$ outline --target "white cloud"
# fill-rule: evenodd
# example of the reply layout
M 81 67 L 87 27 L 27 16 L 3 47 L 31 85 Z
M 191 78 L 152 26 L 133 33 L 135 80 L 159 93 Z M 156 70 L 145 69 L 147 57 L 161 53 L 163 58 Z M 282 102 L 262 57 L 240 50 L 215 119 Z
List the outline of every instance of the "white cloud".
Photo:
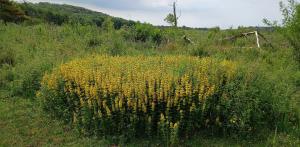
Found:
M 225 28 L 232 26 L 236 27 L 241 25 L 246 26 L 262 25 L 262 19 L 267 18 L 273 20 L 281 20 L 281 15 L 279 9 L 279 0 L 209 0 L 178 0 L 178 10 L 181 16 L 179 24 L 194 27 L 209 27 L 218 26 Z M 174 0 L 27 0 L 33 2 L 48 1 L 48 2 L 72 4 L 73 5 L 85 7 L 90 9 L 106 13 L 114 16 L 121 17 L 126 19 L 139 20 L 143 22 L 148 22 L 157 25 L 167 25 L 163 20 L 167 13 L 172 11 L 171 5 Z

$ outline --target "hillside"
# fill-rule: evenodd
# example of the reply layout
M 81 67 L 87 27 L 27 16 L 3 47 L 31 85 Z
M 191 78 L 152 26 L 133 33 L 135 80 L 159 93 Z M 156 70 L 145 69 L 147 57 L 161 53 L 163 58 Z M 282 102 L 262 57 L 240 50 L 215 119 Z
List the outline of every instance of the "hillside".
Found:
M 35 3 L 21 3 L 20 6 L 25 12 L 26 15 L 34 19 L 38 19 L 35 21 L 44 21 L 55 24 L 60 25 L 64 23 L 78 23 L 86 25 L 88 24 L 91 25 L 95 25 L 100 26 L 103 24 L 104 20 L 110 18 L 114 22 L 114 26 L 117 30 L 118 29 L 125 25 L 129 26 L 135 24 L 135 22 L 133 21 L 126 20 L 121 18 L 113 17 L 103 13 L 90 10 L 80 7 L 73 6 L 64 4 L 65 5 L 47 3 L 45 2 Z

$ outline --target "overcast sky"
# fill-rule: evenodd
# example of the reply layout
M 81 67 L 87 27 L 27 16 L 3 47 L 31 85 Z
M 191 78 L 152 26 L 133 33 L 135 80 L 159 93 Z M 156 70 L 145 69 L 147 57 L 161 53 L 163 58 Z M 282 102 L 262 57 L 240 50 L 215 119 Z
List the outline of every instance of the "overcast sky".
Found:
M 266 18 L 270 20 L 281 20 L 281 14 L 279 8 L 279 0 L 178 0 L 178 12 L 180 16 L 179 25 L 183 25 L 191 27 L 210 27 L 219 26 L 223 28 L 242 26 L 263 26 L 262 19 Z M 138 20 L 142 22 L 147 22 L 156 25 L 167 25 L 164 19 L 167 14 L 172 11 L 171 5 L 174 0 L 26 0 L 32 2 L 48 2 L 69 4 L 79 6 L 98 11 L 106 13 L 110 15 L 133 20 Z

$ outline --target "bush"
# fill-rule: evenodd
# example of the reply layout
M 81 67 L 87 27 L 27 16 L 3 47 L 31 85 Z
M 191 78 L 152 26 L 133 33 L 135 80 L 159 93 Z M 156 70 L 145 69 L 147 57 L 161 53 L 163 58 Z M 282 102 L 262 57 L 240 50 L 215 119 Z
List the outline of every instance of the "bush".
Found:
M 186 136 L 193 134 L 191 130 L 203 128 L 209 123 L 214 124 L 216 118 L 220 114 L 211 115 L 210 109 L 221 101 L 215 100 L 222 92 L 221 88 L 229 82 L 235 72 L 235 63 L 224 61 L 220 63 L 209 58 L 201 59 L 192 57 L 112 57 L 100 56 L 93 59 L 80 60 L 71 62 L 62 66 L 51 74 L 47 74 L 43 79 L 42 88 L 39 94 L 45 109 L 51 112 L 56 116 L 59 116 L 68 120 L 79 126 L 81 132 L 88 134 L 125 135 L 131 133 L 129 136 L 164 136 L 170 138 L 175 138 L 171 135 Z M 221 121 L 214 125 L 220 125 Z M 226 118 L 230 119 L 230 116 L 225 116 Z
M 272 94 L 272 83 L 267 84 L 266 80 L 258 74 L 243 72 L 237 72 L 237 64 L 227 61 L 219 61 L 208 58 L 201 59 L 194 57 L 181 56 L 151 57 L 117 57 L 99 56 L 92 59 L 76 60 L 63 65 L 51 73 L 44 76 L 41 90 L 38 95 L 44 109 L 54 116 L 62 118 L 76 126 L 81 133 L 88 135 L 97 135 L 127 137 L 158 137 L 170 143 L 178 142 L 178 139 L 192 136 L 196 133 L 203 131 L 209 131 L 213 134 L 250 134 L 262 128 L 269 128 L 274 129 L 282 119 L 289 112 L 279 108 L 275 103 L 279 101 L 282 107 L 288 106 L 288 100 L 277 101 Z
M 15 81 L 14 82 L 12 86 L 13 86 L 11 90 L 12 95 L 19 95 L 24 96 L 28 98 L 33 98 L 38 90 L 40 89 L 41 85 L 41 83 L 40 82 L 43 76 L 46 71 L 52 68 L 52 67 L 51 63 L 47 63 L 39 62 L 41 63 L 34 62 L 27 65 L 25 66 L 27 67 L 19 67 L 18 72 L 24 72 L 22 73 L 17 73 L 16 77 L 17 76 L 19 76 L 20 79 Z
M 15 52 L 13 50 L 7 49 L 2 50 L 0 47 L 0 51 L 2 52 L 0 55 L 0 69 L 2 65 L 6 64 L 10 66 L 14 66 L 16 62 L 15 56 Z
M 9 22 L 13 22 L 17 23 L 22 22 L 25 20 L 29 19 L 25 14 L 23 10 L 18 6 L 18 4 L 13 1 L 9 0 L 1 0 L 0 3 L 0 20 L 2 20 L 5 22 L 3 23 Z
M 285 36 L 292 47 L 293 47 L 294 51 L 294 57 L 297 62 L 300 63 L 300 17 L 300 4 L 294 0 L 288 0 L 287 5 L 282 1 L 280 2 L 280 6 L 281 12 L 283 16 L 283 22 L 282 20 L 283 27 L 279 26 L 276 21 L 272 22 L 266 19 L 264 19 L 264 23 L 270 26 L 275 27 Z
M 294 15 L 289 22 L 287 22 L 285 31 L 284 32 L 285 35 L 292 46 L 293 46 L 294 50 L 294 54 L 296 59 L 300 64 L 300 5 L 298 4 L 295 9 L 295 13 Z
M 152 41 L 156 43 L 156 44 L 160 44 L 163 38 L 163 36 L 160 30 L 148 24 L 136 24 L 135 29 L 135 40 L 138 41 L 146 42 L 147 41 Z
M 7 64 L 5 64 L 1 67 L 0 68 L 0 88 L 4 88 L 2 89 L 8 88 L 9 81 L 10 82 L 14 80 L 14 75 L 12 69 L 12 67 Z

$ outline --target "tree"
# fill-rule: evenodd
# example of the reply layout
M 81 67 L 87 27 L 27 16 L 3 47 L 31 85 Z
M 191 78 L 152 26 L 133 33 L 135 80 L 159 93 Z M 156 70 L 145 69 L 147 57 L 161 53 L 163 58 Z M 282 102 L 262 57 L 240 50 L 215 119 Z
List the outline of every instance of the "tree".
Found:
M 174 15 L 170 13 L 170 14 L 167 15 L 167 16 L 164 20 L 172 26 L 175 26 L 175 19 Z
M 8 22 L 15 22 L 15 23 L 24 21 L 25 20 L 29 18 L 25 15 L 25 14 L 23 10 L 18 7 L 17 4 L 9 0 L 0 0 L 0 19 L 2 19 L 5 23 Z
M 300 63 L 300 4 L 296 2 L 293 0 L 288 0 L 288 5 L 284 5 L 284 4 L 282 1 L 280 4 L 281 11 L 284 17 L 283 22 L 284 27 L 283 28 L 282 32 L 292 46 L 294 50 L 294 55 L 296 60 Z
M 263 20 L 264 23 L 269 26 L 276 28 L 281 34 L 286 37 L 289 43 L 290 43 L 294 50 L 294 56 L 296 60 L 299 64 L 300 62 L 300 4 L 298 3 L 294 0 L 288 0 L 286 4 L 281 1 L 280 4 L 280 9 L 283 16 L 283 19 L 281 25 L 280 23 L 279 25 L 277 21 L 273 21 L 273 22 L 266 19 Z
M 165 19 L 164 20 L 171 25 L 177 27 L 178 23 L 178 19 L 180 18 L 177 17 L 176 4 L 177 6 L 176 2 L 173 2 L 173 14 L 169 13 Z

